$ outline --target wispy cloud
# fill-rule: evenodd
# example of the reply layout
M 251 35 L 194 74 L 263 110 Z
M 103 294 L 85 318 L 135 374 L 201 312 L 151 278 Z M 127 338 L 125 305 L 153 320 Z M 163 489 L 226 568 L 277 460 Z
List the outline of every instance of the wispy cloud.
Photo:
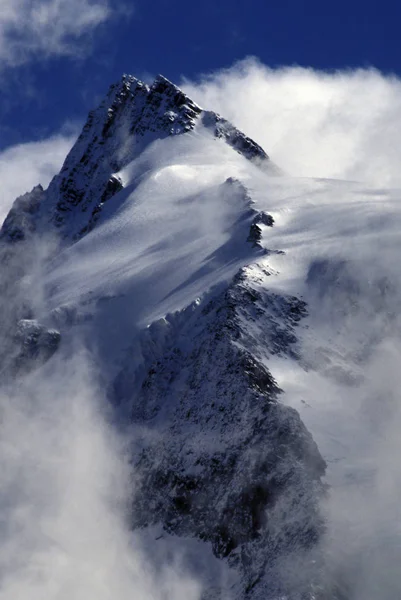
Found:
M 207 75 L 195 82 L 185 81 L 183 88 L 204 107 L 220 112 L 263 146 L 277 164 L 291 175 L 365 180 L 381 186 L 401 186 L 401 145 L 399 135 L 401 124 L 401 82 L 397 77 L 386 76 L 372 69 L 347 70 L 329 73 L 298 67 L 271 69 L 251 57 L 236 64 L 230 68 Z
M 113 2 L 109 0 L 40 0 L 33 2 L 29 0 L 0 0 L 0 66 L 14 66 L 23 64 L 37 58 L 48 58 L 54 56 L 74 56 L 82 54 L 90 46 L 90 37 L 97 28 L 121 12 L 123 5 L 121 1 Z
M 61 167 L 64 160 L 76 137 L 74 133 L 69 132 L 65 134 L 61 133 L 42 141 L 27 143 L 13 146 L 0 153 L 0 179 L 2 183 L 0 193 L 0 222 L 2 222 L 16 197 L 30 190 L 40 182 L 45 188 L 52 178 Z

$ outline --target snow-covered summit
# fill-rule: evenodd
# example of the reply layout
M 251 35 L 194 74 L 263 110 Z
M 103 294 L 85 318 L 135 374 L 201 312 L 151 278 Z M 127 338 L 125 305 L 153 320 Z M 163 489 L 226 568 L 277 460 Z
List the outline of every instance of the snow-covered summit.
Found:
M 122 188 L 122 180 L 116 175 L 153 142 L 171 136 L 189 135 L 211 137 L 226 143 L 236 151 L 251 160 L 266 164 L 273 168 L 265 151 L 257 144 L 219 115 L 211 111 L 204 111 L 181 90 L 160 74 L 150 86 L 129 75 L 124 75 L 119 82 L 111 86 L 105 98 L 97 108 L 89 113 L 86 123 L 77 141 L 68 155 L 60 172 L 52 181 L 41 205 L 40 213 L 28 223 L 30 231 L 40 221 L 46 230 L 49 222 L 59 229 L 62 236 L 71 239 L 77 239 L 93 228 L 105 203 Z M 15 237 L 14 232 L 7 232 L 8 223 L 5 232 Z M 18 211 L 18 206 L 14 206 L 14 212 Z

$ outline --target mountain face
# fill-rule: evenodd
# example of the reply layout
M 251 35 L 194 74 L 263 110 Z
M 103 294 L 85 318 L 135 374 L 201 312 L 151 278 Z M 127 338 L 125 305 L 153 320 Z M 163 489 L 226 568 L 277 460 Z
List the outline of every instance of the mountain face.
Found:
M 286 592 L 286 582 L 280 579 L 280 561 L 313 548 L 323 530 L 317 501 L 322 491 L 320 479 L 325 470 L 325 464 L 311 436 L 302 423 L 297 412 L 279 403 L 280 390 L 256 349 L 263 348 L 264 353 L 291 356 L 296 352 L 295 327 L 305 314 L 305 304 L 296 298 L 277 296 L 266 292 L 262 283 L 271 275 L 263 263 L 240 270 L 226 290 L 160 322 L 153 323 L 142 343 L 151 366 L 144 377 L 138 378 L 127 361 L 114 383 L 114 398 L 120 400 L 132 396 L 131 420 L 136 427 L 147 425 L 145 434 L 138 437 L 134 458 L 136 471 L 142 474 L 133 505 L 135 526 L 142 527 L 162 523 L 166 532 L 183 536 L 195 536 L 211 544 L 213 553 L 241 572 L 241 588 L 235 592 L 238 596 L 266 597 L 267 590 L 274 597 Z M 132 397 L 136 381 L 141 385 Z M 284 530 L 276 531 L 279 521 Z M 291 519 L 287 522 L 286 513 L 291 512 Z
M 270 366 L 279 360 L 291 365 L 302 361 L 298 333 L 308 315 L 308 304 L 299 296 L 278 286 L 279 270 L 271 266 L 285 255 L 279 246 L 268 245 L 277 220 L 269 212 L 269 190 L 281 186 L 276 168 L 263 149 L 218 114 L 202 109 L 161 75 L 150 87 L 126 75 L 121 82 L 111 87 L 103 103 L 90 114 L 81 134 L 47 191 L 38 186 L 15 202 L 0 231 L 2 269 L 15 262 L 3 287 L 2 307 L 7 307 L 7 359 L 3 360 L 2 375 L 4 383 L 50 364 L 55 353 L 70 352 L 77 340 L 89 350 L 106 390 L 116 424 L 132 434 L 131 461 L 136 480 L 130 525 L 141 532 L 157 526 L 165 540 L 173 537 L 198 539 L 237 577 L 228 591 L 231 598 L 314 598 L 320 566 L 314 552 L 324 530 L 319 504 L 325 490 L 321 480 L 327 465 L 296 410 L 281 401 L 282 391 Z M 228 592 L 218 584 L 204 588 L 203 597 L 218 598 Z M 303 578 L 288 577 L 288 564 L 302 563 Z

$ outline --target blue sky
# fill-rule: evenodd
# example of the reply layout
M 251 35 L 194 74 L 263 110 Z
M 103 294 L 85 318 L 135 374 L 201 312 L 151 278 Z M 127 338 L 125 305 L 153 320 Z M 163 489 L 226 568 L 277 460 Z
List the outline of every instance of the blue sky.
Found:
M 321 69 L 331 69 L 373 66 L 386 72 L 401 73 L 398 24 L 401 11 L 395 2 L 388 3 L 389 10 L 383 10 L 383 3 L 338 0 L 330 3 L 316 0 L 282 0 L 271 2 L 264 0 L 205 0 L 191 3 L 180 0 L 136 0 L 132 3 L 125 0 L 34 0 L 2 0 L 1 5 L 14 7 L 14 14 L 0 21 L 0 52 L 3 56 L 2 81 L 2 99 L 0 103 L 0 147 L 42 138 L 67 126 L 69 122 L 80 123 L 110 85 L 125 71 L 146 79 L 160 72 L 176 82 L 184 76 L 193 79 L 200 74 L 230 66 L 238 60 L 250 55 L 258 57 L 261 62 L 272 67 L 296 64 Z M 32 22 L 32 5 L 42 6 L 49 11 L 43 13 L 35 32 L 29 30 L 26 21 Z M 85 12 L 92 12 L 85 21 Z M 79 14 L 83 23 L 76 23 Z

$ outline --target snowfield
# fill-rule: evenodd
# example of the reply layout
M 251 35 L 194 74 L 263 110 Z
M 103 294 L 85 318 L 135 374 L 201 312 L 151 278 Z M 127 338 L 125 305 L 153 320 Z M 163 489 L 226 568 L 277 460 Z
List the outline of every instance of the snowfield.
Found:
M 104 302 L 99 319 L 113 319 L 112 333 L 109 327 L 96 320 L 89 334 L 91 340 L 104 332 L 107 337 L 105 350 L 118 361 L 118 352 L 125 347 L 128 331 L 135 332 L 170 313 L 185 308 L 213 287 L 230 281 L 239 268 L 254 259 L 261 251 L 255 251 L 247 241 L 252 220 L 255 215 L 251 201 L 242 185 L 226 180 L 258 169 L 221 142 L 208 135 L 195 135 L 179 139 L 167 139 L 154 143 L 138 158 L 117 174 L 124 183 L 124 189 L 115 196 L 112 203 L 106 204 L 95 229 L 75 244 L 67 248 L 48 265 L 45 279 L 50 309 L 56 309 L 61 305 L 79 305 L 87 300 L 93 305 L 103 298 L 113 297 L 113 302 Z M 116 345 L 110 346 L 110 333 Z

